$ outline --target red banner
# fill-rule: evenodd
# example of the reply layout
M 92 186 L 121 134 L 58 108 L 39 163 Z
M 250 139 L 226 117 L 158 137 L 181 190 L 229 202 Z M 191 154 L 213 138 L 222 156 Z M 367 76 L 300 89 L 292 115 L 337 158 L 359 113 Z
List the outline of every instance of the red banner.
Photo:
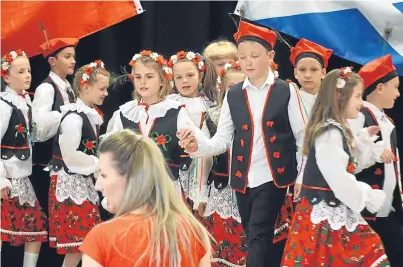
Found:
M 25 51 L 29 57 L 40 54 L 39 45 L 46 41 L 45 36 L 40 25 L 43 25 L 46 30 L 49 39 L 55 38 L 72 37 L 81 38 L 120 22 L 143 12 L 140 2 L 131 0 L 109 1 L 99 1 L 1 1 L 1 53 L 2 55 L 11 50 L 21 49 Z

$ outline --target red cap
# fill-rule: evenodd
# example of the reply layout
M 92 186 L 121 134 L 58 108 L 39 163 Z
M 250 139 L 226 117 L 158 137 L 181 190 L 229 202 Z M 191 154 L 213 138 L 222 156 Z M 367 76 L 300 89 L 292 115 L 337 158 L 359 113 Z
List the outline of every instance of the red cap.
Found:
M 308 53 L 316 55 L 322 59 L 322 62 L 319 62 L 324 66 L 322 67 L 327 68 L 329 59 L 331 57 L 333 50 L 329 49 L 310 41 L 303 38 L 301 38 L 297 44 L 296 43 L 295 47 L 291 48 L 291 52 L 290 59 L 293 66 L 296 67 L 297 60 L 300 55 L 306 53 Z
M 74 47 L 78 44 L 79 40 L 80 39 L 74 38 L 56 38 L 48 41 L 39 46 L 42 52 L 41 51 L 42 54 L 45 58 L 55 53 L 56 52 L 58 52 L 64 48 L 69 47 Z
M 395 65 L 394 67 L 392 60 L 392 57 L 390 54 L 374 60 L 368 63 L 361 68 L 358 74 L 363 79 L 365 88 L 367 88 L 379 80 L 387 76 L 391 77 L 389 80 L 397 76 L 397 74 L 395 75 L 392 74 L 396 71 Z M 384 81 L 382 82 L 386 82 L 388 81 Z
M 240 39 L 244 37 L 254 37 L 259 39 L 265 42 L 273 49 L 276 42 L 277 36 L 275 32 L 270 30 L 267 28 L 259 26 L 243 21 L 241 21 L 238 30 L 234 35 L 235 41 L 236 39 L 237 44 L 239 44 Z

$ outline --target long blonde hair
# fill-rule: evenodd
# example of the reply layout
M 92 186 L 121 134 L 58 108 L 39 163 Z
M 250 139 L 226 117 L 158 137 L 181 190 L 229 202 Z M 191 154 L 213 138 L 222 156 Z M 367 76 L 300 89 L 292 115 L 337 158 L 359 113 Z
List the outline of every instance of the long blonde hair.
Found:
M 157 71 L 162 82 L 162 85 L 159 91 L 159 100 L 161 101 L 165 99 L 169 94 L 172 89 L 171 82 L 167 79 L 163 70 L 162 69 L 161 65 L 156 62 L 151 58 L 148 56 L 142 56 L 136 60 L 136 64 L 142 64 L 148 67 L 152 67 L 153 68 Z M 133 94 L 133 98 L 139 101 L 141 100 L 141 97 L 137 92 L 133 81 L 134 90 Z M 133 73 L 136 65 L 134 65 L 132 69 L 132 73 Z
M 206 229 L 197 221 L 178 194 L 168 173 L 164 158 L 158 146 L 150 138 L 136 134 L 129 130 L 122 130 L 109 136 L 99 144 L 99 153 L 112 153 L 114 167 L 119 174 L 127 177 L 127 184 L 122 203 L 118 208 L 115 218 L 128 214 L 140 208 L 147 207 L 149 211 L 144 217 L 155 217 L 150 232 L 148 245 L 134 266 L 138 266 L 141 261 L 147 259 L 156 266 L 163 266 L 169 260 L 169 267 L 181 267 L 179 250 L 180 246 L 187 253 L 191 263 L 189 267 L 198 266 L 198 262 L 194 262 L 192 250 L 192 243 L 194 235 L 209 254 L 211 249 L 210 237 Z
M 349 101 L 354 91 L 354 87 L 363 82 L 360 76 L 353 72 L 345 79 L 346 83 L 344 87 L 338 93 L 336 89 L 337 80 L 340 76 L 341 70 L 337 69 L 328 73 L 323 80 L 316 100 L 311 112 L 311 117 L 307 125 L 304 141 L 303 150 L 303 155 L 308 155 L 310 148 L 314 142 L 315 138 L 321 134 L 324 130 L 323 126 L 328 119 L 332 119 L 339 123 L 343 128 L 348 138 L 350 147 L 354 148 L 353 139 L 354 141 L 353 135 L 344 118 L 343 115 L 346 110 Z

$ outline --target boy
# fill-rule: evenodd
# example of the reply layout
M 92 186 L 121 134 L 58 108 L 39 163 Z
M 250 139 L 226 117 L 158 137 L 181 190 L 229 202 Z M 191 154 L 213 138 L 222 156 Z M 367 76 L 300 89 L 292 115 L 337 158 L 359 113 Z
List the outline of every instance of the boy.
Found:
M 399 163 L 398 159 L 397 140 L 396 128 L 392 120 L 384 113 L 384 109 L 388 109 L 393 108 L 396 98 L 400 96 L 398 89 L 399 83 L 399 77 L 397 76 L 396 69 L 393 64 L 391 55 L 387 55 L 370 62 L 361 68 L 359 75 L 363 78 L 365 89 L 363 96 L 365 100 L 364 105 L 358 118 L 349 122 L 354 134 L 357 134 L 362 128 L 375 125 L 380 127 L 379 140 L 373 150 L 373 161 L 366 166 L 361 167 L 361 172 L 356 175 L 357 179 L 367 183 L 374 188 L 382 188 L 386 195 L 386 199 L 382 209 L 375 214 L 364 211 L 363 215 L 373 230 L 379 234 L 385 247 L 386 253 L 392 266 L 403 266 L 403 213 L 402 206 Z
M 60 108 L 62 105 L 75 102 L 75 96 L 70 84 L 65 77 L 74 73 L 75 62 L 75 47 L 78 43 L 79 39 L 73 38 L 56 38 L 48 41 L 41 45 L 42 54 L 48 61 L 50 68 L 50 72 L 48 76 L 36 89 L 33 102 L 32 113 L 36 131 L 34 136 L 35 142 L 33 153 L 33 177 L 35 177 L 33 184 L 38 194 L 38 199 L 43 209 L 48 211 L 48 197 L 47 190 L 43 190 L 49 188 L 50 178 L 50 174 L 48 170 L 43 169 L 48 166 L 52 156 L 52 150 L 53 138 L 59 127 L 61 117 Z M 53 238 L 51 230 L 49 237 L 51 242 Z
M 211 156 L 220 154 L 228 150 L 233 137 L 231 160 L 231 187 L 236 191 L 238 204 L 243 226 L 247 236 L 248 244 L 248 254 L 246 266 L 260 267 L 279 266 L 282 254 L 273 248 L 274 226 L 281 207 L 285 199 L 287 187 L 293 184 L 297 175 L 297 166 L 300 161 L 300 147 L 302 147 L 305 126 L 304 121 L 295 87 L 280 79 L 276 79 L 273 70 L 269 67 L 273 60 L 275 53 L 273 49 L 276 41 L 276 33 L 266 28 L 241 21 L 238 31 L 234 36 L 238 46 L 238 54 L 241 68 L 247 77 L 244 82 L 233 86 L 228 92 L 224 100 L 217 131 L 211 141 L 198 132 L 194 134 L 190 129 L 182 130 L 178 133 L 182 144 L 193 157 Z

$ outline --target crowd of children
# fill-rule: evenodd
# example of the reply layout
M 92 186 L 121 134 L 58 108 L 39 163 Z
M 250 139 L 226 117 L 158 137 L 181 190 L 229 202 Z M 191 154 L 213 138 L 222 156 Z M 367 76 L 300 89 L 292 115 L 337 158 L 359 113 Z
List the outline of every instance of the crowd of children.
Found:
M 215 266 L 296 266 L 368 266 L 403 266 L 403 216 L 397 133 L 393 121 L 383 111 L 392 108 L 399 94 L 399 80 L 390 54 L 368 63 L 357 74 L 348 67 L 327 72 L 328 63 L 333 51 L 303 38 L 291 50 L 290 62 L 294 67 L 295 78 L 301 87 L 280 78 L 274 64 L 276 32 L 242 20 L 235 36 L 236 45 L 228 41 L 213 42 L 201 53 L 180 51 L 167 59 L 155 52 L 144 50 L 134 55 L 130 63 L 134 92 L 132 100 L 119 107 L 108 122 L 106 134 L 100 137 L 99 130 L 104 120 L 97 107 L 102 105 L 111 82 L 110 74 L 100 59 L 75 69 L 75 47 L 79 40 L 72 38 L 51 39 L 40 46 L 51 70 L 48 77 L 36 88 L 32 104 L 26 90 L 30 88 L 31 74 L 29 60 L 22 50 L 12 51 L 2 57 L 2 77 L 7 85 L 0 94 L 1 134 L 0 182 L 1 186 L 1 240 L 16 245 L 25 244 L 23 267 L 36 267 L 42 242 L 47 242 L 61 254 L 65 254 L 63 267 L 76 267 L 91 246 L 90 241 L 79 251 L 85 237 L 101 220 L 98 207 L 100 200 L 94 184 L 98 175 L 98 147 L 101 140 L 127 128 L 153 140 L 161 150 L 177 193 L 212 236 L 211 262 Z M 282 215 L 288 192 L 293 192 L 296 205 L 292 220 Z M 283 254 L 283 243 L 276 243 L 277 231 L 282 231 L 287 239 Z M 113 201 L 105 205 L 111 213 L 120 209 Z M 72 87 L 65 77 L 74 74 Z M 277 229 L 280 219 L 287 220 Z

